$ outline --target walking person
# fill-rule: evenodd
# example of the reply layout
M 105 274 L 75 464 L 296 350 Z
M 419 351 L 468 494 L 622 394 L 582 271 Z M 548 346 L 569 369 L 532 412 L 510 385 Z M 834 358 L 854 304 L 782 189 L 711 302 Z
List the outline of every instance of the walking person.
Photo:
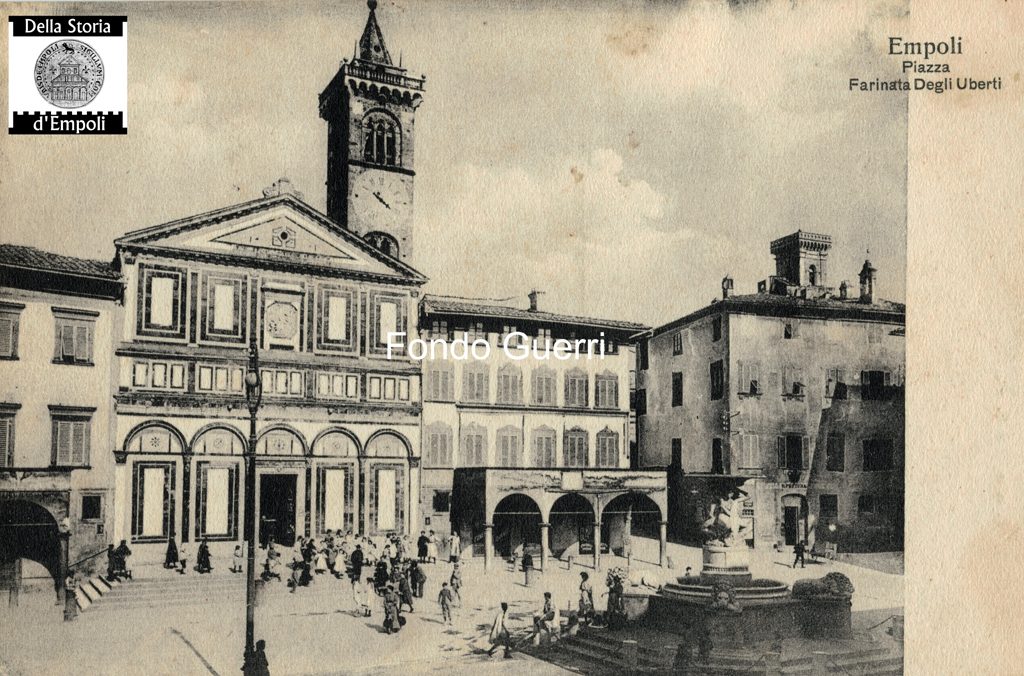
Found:
M 178 559 L 179 556 L 178 551 L 174 537 L 170 537 L 168 543 L 165 554 L 164 569 L 173 569 L 177 567 Z
M 449 581 L 454 594 L 458 599 L 458 605 L 462 605 L 461 593 L 462 581 L 462 574 L 459 562 L 455 562 L 451 576 Z
M 197 570 L 200 574 L 212 572 L 211 559 L 207 540 L 204 538 L 199 546 L 197 560 Z
M 189 546 L 184 540 L 178 548 L 179 564 L 179 574 L 184 575 L 186 572 L 188 559 L 190 555 Z
M 507 625 L 508 603 L 502 602 L 500 608 L 493 621 L 489 636 L 491 647 L 487 653 L 490 658 L 499 647 L 504 647 L 504 658 L 508 659 L 512 657 L 511 648 L 511 637 Z
M 429 563 L 436 563 L 438 556 L 438 544 L 437 537 L 434 531 L 430 529 L 427 539 L 427 559 Z
M 405 572 L 399 575 L 399 588 L 401 601 L 399 606 L 405 605 L 409 605 L 409 612 L 414 612 L 413 601 L 413 592 L 410 580 L 410 576 L 408 572 Z
M 416 565 L 411 568 L 410 574 L 412 579 L 414 596 L 418 598 L 423 598 L 427 576 L 422 566 Z
M 366 580 L 354 580 L 352 587 L 357 613 L 365 617 L 370 617 L 369 596 L 369 590 L 373 583 L 373 578 L 366 578 Z
M 421 531 L 417 542 L 417 554 L 419 563 L 425 563 L 427 558 L 428 543 L 428 539 L 424 531 Z
M 443 582 L 438 598 L 438 602 L 441 608 L 443 621 L 447 626 L 452 626 L 452 607 L 454 603 L 454 594 L 451 589 L 448 582 Z
M 580 593 L 579 604 L 579 615 L 581 619 L 589 623 L 593 616 L 594 612 L 594 606 L 593 589 L 592 585 L 589 581 L 589 576 L 587 572 L 580 572 L 581 582 L 579 588 Z
M 799 561 L 801 568 L 805 568 L 805 561 L 806 541 L 800 539 L 794 546 L 794 552 L 795 558 L 792 566 L 794 569 Z
M 357 544 L 354 551 L 352 552 L 350 560 L 350 569 L 349 573 L 350 577 L 354 585 L 358 580 L 362 579 L 362 571 L 364 563 L 364 553 L 361 547 L 361 545 Z
M 385 589 L 383 602 L 385 617 L 383 625 L 387 634 L 396 633 L 401 629 L 400 616 L 400 599 L 392 584 L 388 584 Z
M 453 532 L 450 537 L 449 544 L 449 562 L 456 564 L 459 562 L 461 551 L 461 540 L 457 532 Z

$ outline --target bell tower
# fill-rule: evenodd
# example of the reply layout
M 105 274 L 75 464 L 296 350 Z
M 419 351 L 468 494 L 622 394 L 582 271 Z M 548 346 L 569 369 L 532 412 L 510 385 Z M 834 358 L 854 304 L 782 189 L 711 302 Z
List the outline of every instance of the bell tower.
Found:
M 408 263 L 413 251 L 414 122 L 415 112 L 422 100 L 426 76 L 412 77 L 402 65 L 394 65 L 375 14 L 377 0 L 368 0 L 369 15 L 352 60 L 343 60 L 337 73 L 319 97 L 320 116 L 328 123 L 327 158 L 327 215 L 342 226 L 358 234 L 386 253 Z

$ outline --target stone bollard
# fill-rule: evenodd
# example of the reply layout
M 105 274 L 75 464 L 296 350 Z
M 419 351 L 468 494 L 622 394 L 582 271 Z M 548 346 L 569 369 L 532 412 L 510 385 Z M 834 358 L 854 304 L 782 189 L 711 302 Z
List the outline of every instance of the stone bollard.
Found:
M 574 565 L 576 560 L 576 556 L 574 555 L 569 555 L 567 558 L 567 570 L 571 570 Z
M 666 556 L 666 567 L 670 570 L 672 570 L 676 569 L 676 565 L 672 557 L 670 556 Z
M 639 659 L 639 652 L 637 640 L 624 640 L 622 643 L 622 657 L 628 669 L 634 670 L 638 667 Z
M 532 587 L 535 585 L 538 574 L 538 570 L 532 567 L 527 567 L 524 572 L 525 576 L 524 584 L 528 587 Z
M 627 563 L 627 568 L 630 569 L 632 568 L 633 558 L 632 552 L 629 552 L 626 557 Z

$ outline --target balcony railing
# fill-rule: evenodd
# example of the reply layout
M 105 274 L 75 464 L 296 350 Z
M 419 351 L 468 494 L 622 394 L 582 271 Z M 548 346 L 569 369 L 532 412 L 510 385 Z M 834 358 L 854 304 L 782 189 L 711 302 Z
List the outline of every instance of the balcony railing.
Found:
M 353 62 L 345 65 L 346 74 L 385 84 L 389 84 L 419 91 L 424 90 L 424 79 L 414 78 L 388 70 L 383 67 L 371 67 Z

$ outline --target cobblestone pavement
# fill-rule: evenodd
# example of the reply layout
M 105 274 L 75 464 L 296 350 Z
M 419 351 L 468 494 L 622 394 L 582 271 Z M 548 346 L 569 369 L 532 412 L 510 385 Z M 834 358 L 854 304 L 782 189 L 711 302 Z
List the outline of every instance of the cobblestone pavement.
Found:
M 292 595 L 279 588 L 270 589 L 256 615 L 256 638 L 265 640 L 272 674 L 497 673 L 557 674 L 564 670 L 520 654 L 509 660 L 484 655 L 490 623 L 501 601 L 509 602 L 512 630 L 526 631 L 547 590 L 561 609 L 575 604 L 580 571 L 589 571 L 594 579 L 598 610 L 604 608 L 604 572 L 593 573 L 588 556 L 571 570 L 559 561 L 531 587 L 526 586 L 522 573 L 513 573 L 499 560 L 493 571 L 485 572 L 480 558 L 465 564 L 463 602 L 450 629 L 442 623 L 436 599 L 441 582 L 450 575 L 450 564 L 427 565 L 428 588 L 400 634 L 384 635 L 379 605 L 371 618 L 357 617 L 347 581 L 324 578 Z M 138 607 L 115 612 L 85 612 L 73 623 L 60 622 L 61 608 L 54 606 L 52 593 L 24 594 L 19 609 L 0 608 L 0 674 L 238 674 L 244 634 L 244 595 L 200 606 Z M 855 585 L 854 612 L 872 617 L 902 606 L 902 577 L 844 564 L 809 564 L 806 570 L 789 568 L 788 555 L 755 553 L 751 566 L 755 576 L 776 578 L 789 584 L 802 577 L 817 577 L 836 569 L 848 575 Z M 687 565 L 700 571 L 700 549 L 670 544 L 669 554 L 677 568 L 666 573 L 649 562 L 656 561 L 657 542 L 635 538 L 634 568 L 666 576 L 681 575 Z M 603 556 L 602 569 L 626 563 L 618 557 Z M 171 575 L 159 569 L 137 571 L 139 577 Z

